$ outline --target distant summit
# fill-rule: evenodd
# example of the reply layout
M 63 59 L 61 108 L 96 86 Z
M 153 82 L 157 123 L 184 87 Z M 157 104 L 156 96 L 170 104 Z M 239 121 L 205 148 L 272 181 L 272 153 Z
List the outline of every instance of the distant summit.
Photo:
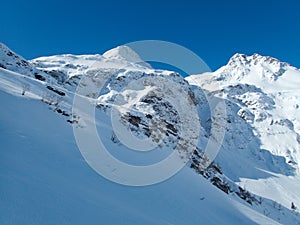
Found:
M 113 59 L 122 60 L 130 62 L 135 63 L 151 68 L 151 67 L 148 63 L 144 62 L 138 54 L 128 46 L 119 46 L 110 50 L 109 50 L 103 54 L 104 57 L 109 59 Z

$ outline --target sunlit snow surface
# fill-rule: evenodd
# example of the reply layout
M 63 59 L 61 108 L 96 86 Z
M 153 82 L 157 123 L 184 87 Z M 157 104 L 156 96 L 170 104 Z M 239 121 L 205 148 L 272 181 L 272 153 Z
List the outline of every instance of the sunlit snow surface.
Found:
M 117 76 L 130 79 L 142 72 L 156 72 L 146 64 L 134 64 L 137 56 L 131 53 L 128 61 L 125 53 L 117 49 L 106 54 L 107 58 L 99 55 L 72 56 L 66 55 L 40 58 L 32 61 L 28 68 L 8 68 L 16 73 L 0 68 L 0 101 L 2 105 L 0 116 L 0 224 L 282 224 L 300 224 L 298 213 L 289 211 L 292 200 L 296 206 L 300 206 L 300 181 L 298 167 L 299 159 L 299 90 L 299 71 L 285 64 L 258 56 L 247 58 L 238 54 L 232 58 L 228 65 L 211 74 L 190 76 L 187 80 L 193 85 L 200 83 L 204 91 L 213 91 L 213 96 L 226 100 L 228 115 L 227 133 L 220 152 L 216 160 L 227 177 L 259 196 L 266 202 L 263 206 L 249 204 L 232 194 L 228 195 L 215 187 L 208 181 L 188 167 L 184 167 L 179 173 L 162 183 L 144 187 L 127 187 L 108 181 L 92 170 L 83 158 L 76 144 L 71 124 L 66 121 L 71 118 L 55 111 L 55 106 L 48 105 L 46 101 L 59 101 L 59 97 L 46 87 L 49 81 L 54 88 L 65 93 L 59 108 L 69 113 L 71 112 L 74 86 L 78 81 L 76 76 L 81 77 L 95 61 L 101 60 L 111 67 L 123 65 L 128 68 Z M 112 133 L 109 114 L 97 110 L 96 121 L 101 138 L 108 148 L 112 149 L 111 153 L 131 163 L 138 163 L 141 156 L 128 157 L 126 148 L 111 141 Z M 203 131 L 209 131 L 209 114 L 197 86 L 192 86 L 197 98 L 202 104 L 197 105 Z M 112 79 L 110 89 L 104 90 L 98 101 L 108 103 L 116 92 L 120 91 Z M 32 68 L 47 78 L 46 82 L 37 80 L 29 73 Z M 58 82 L 42 71 L 53 71 L 64 78 Z M 211 82 L 219 82 L 222 90 L 212 90 Z M 15 59 L 4 57 L 2 63 Z M 152 158 L 144 161 L 141 163 L 152 163 Z M 277 200 L 276 204 L 266 199 Z M 158 72 L 167 75 L 171 72 Z M 163 157 L 168 152 L 162 152 Z M 156 153 L 154 158 L 160 156 Z
M 93 171 L 84 161 L 75 143 L 71 126 L 38 101 L 14 96 L 1 91 L 0 98 L 6 109 L 1 111 L 0 123 L 1 137 L 1 156 L 0 173 L 1 185 L 0 224 L 7 224 L 158 224 L 253 224 L 257 221 L 262 224 L 275 224 L 275 222 L 250 208 L 243 203 L 233 200 L 188 168 L 184 168 L 181 172 L 170 179 L 158 185 L 137 188 L 124 186 L 106 180 Z

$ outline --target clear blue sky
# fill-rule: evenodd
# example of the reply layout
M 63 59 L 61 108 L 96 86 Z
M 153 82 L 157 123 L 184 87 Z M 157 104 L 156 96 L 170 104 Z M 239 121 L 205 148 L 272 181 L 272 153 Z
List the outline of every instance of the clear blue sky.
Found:
M 108 1 L 94 0 L 76 1 L 62 0 L 44 1 L 30 0 L 26 1 L 16 0 L 5 0 L 1 2 L 0 17 L 0 41 L 28 59 L 40 56 L 67 53 L 79 54 L 88 53 L 101 53 L 113 47 L 133 41 L 148 39 L 155 39 L 173 42 L 185 46 L 196 53 L 214 70 L 225 64 L 232 55 L 237 52 L 248 54 L 256 53 L 273 56 L 300 68 L 300 1 L 258 0 L 225 1 L 220 0 L 200 1 L 166 1 L 162 0 L 142 1 Z

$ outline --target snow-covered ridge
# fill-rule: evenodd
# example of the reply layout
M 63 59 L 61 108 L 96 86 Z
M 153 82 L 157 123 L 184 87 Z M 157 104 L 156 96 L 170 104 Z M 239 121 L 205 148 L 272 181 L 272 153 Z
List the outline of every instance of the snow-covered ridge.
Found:
M 290 64 L 283 62 L 282 62 L 277 59 L 270 56 L 263 56 L 259 54 L 256 53 L 252 55 L 248 56 L 244 54 L 237 53 L 231 57 L 227 65 L 239 64 L 243 64 L 245 65 L 254 63 L 253 64 L 255 65 L 264 63 L 276 65 L 276 64 L 280 64 L 282 66 L 286 66 Z
M 38 69 L 28 61 L 26 60 L 21 56 L 15 53 L 2 43 L 0 43 L 0 68 L 6 69 L 15 72 L 28 76 L 33 77 L 40 80 L 49 82 L 53 82 L 53 79 L 49 78 L 48 77 L 44 72 Z
M 218 80 L 221 81 L 223 80 L 227 82 L 248 82 L 257 80 L 266 82 L 271 83 L 278 79 L 288 71 L 300 71 L 294 67 L 287 63 L 279 61 L 278 59 L 268 56 L 264 56 L 256 54 L 249 56 L 242 54 L 238 53 L 231 57 L 227 65 L 221 68 L 214 73 L 218 75 Z
M 129 68 L 132 70 L 136 70 L 140 71 L 152 69 L 148 63 L 142 61 L 138 54 L 126 46 L 120 46 L 106 52 L 102 55 L 98 54 L 92 55 L 77 55 L 67 54 L 44 57 L 40 57 L 29 61 L 35 66 L 35 67 L 53 77 L 61 84 L 66 88 L 74 91 L 79 81 L 88 71 L 94 70 L 106 70 L 115 71 L 121 68 Z

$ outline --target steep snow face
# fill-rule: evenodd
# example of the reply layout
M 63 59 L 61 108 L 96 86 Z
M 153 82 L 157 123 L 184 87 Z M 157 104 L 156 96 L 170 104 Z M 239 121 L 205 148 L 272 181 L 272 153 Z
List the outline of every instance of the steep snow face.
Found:
M 257 55 L 249 56 L 237 54 L 230 59 L 228 64 L 215 72 L 210 74 L 189 76 L 187 80 L 193 85 L 199 85 L 206 92 L 213 93 L 216 97 L 225 99 L 227 111 L 227 130 L 222 149 L 216 160 L 224 171 L 226 175 L 251 191 L 259 195 L 274 199 L 289 208 L 292 201 L 300 203 L 300 198 L 294 191 L 284 191 L 295 184 L 298 178 L 285 178 L 285 176 L 292 176 L 299 177 L 300 149 L 300 113 L 299 109 L 300 95 L 300 71 L 286 63 L 281 62 L 274 58 Z M 274 192 L 271 191 L 270 184 L 276 187 Z M 204 115 L 200 113 L 203 119 L 207 119 Z

